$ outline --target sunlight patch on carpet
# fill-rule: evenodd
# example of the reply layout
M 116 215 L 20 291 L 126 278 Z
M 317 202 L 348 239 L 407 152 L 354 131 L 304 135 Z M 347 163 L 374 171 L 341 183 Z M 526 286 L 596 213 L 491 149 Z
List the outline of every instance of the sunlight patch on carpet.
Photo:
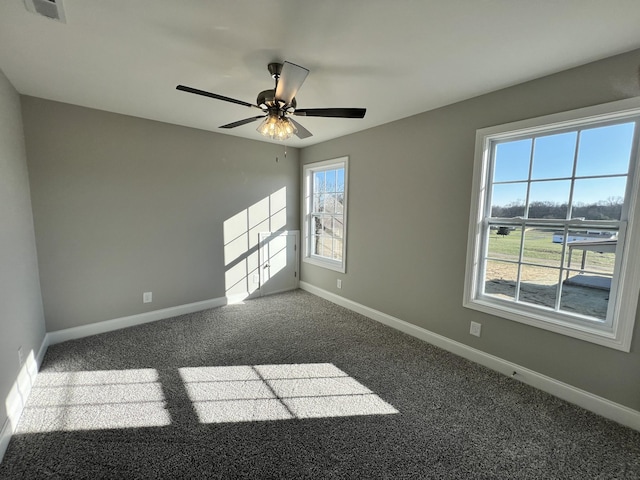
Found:
M 366 387 L 332 364 L 321 363 L 317 364 L 300 364 L 218 367 L 183 367 L 179 371 L 187 392 L 201 423 L 221 423 L 369 415 L 383 415 L 399 413 L 396 409 Z
M 33 388 L 19 426 L 19 433 L 147 427 L 169 425 L 171 421 L 169 414 L 165 409 L 165 400 L 157 371 L 153 369 L 124 370 L 63 372 L 41 372 L 38 376 L 38 381 Z

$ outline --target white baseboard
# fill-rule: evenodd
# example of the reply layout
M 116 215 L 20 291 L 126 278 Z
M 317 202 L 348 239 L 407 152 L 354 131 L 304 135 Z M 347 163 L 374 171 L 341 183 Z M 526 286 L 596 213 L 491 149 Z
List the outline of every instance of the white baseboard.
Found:
M 59 330 L 47 333 L 46 338 L 48 345 L 54 345 L 69 340 L 76 339 L 138 325 L 168 318 L 222 306 L 229 304 L 236 303 L 246 298 L 246 294 L 229 297 L 222 297 L 148 312 L 104 321 L 86 325 Z
M 1 462 L 17 425 L 33 386 L 41 364 L 49 344 L 46 334 L 36 355 L 33 351 L 28 354 L 24 364 L 18 373 L 17 377 L 10 390 L 5 402 L 7 413 L 7 417 L 0 433 L 0 462 Z
M 464 358 L 516 379 L 543 391 L 621 424 L 640 431 L 640 412 L 534 371 L 443 336 L 345 298 L 300 280 L 300 288 L 313 294 L 374 320 L 420 339 Z
M 50 344 L 50 338 L 47 333 L 45 336 L 43 340 L 39 350 L 35 358 L 36 360 L 38 372 L 39 372 L 41 366 L 44 359 L 44 357 L 48 348 Z
M 327 300 L 474 362 L 509 376 L 621 424 L 640 431 L 640 412 L 577 388 L 516 364 L 473 348 L 394 317 L 314 286 L 306 282 L 300 281 L 300 288 Z M 246 299 L 246 294 L 230 297 L 224 297 L 163 309 L 78 327 L 51 332 L 46 334 L 36 356 L 32 353 L 18 375 L 7 402 L 8 417 L 0 432 L 0 463 L 17 424 L 42 362 L 48 346 L 65 341 L 106 332 L 238 302 Z
M 231 296 L 212 299 L 163 309 L 72 328 L 50 332 L 46 334 L 37 353 L 31 352 L 19 374 L 6 400 L 7 408 L 7 418 L 0 432 L 0 462 L 1 462 L 12 435 L 15 430 L 48 347 L 61 342 L 116 330 L 176 316 L 240 302 L 247 298 L 249 294 L 245 293 Z
M 1 463 L 10 441 L 13 431 L 12 426 L 11 428 L 11 423 L 8 418 L 5 421 L 1 431 L 0 432 L 0 463 Z

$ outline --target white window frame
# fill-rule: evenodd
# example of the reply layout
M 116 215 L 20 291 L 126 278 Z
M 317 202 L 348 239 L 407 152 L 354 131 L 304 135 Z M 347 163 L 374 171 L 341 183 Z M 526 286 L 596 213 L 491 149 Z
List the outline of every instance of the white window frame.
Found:
M 491 178 L 492 144 L 501 141 L 548 133 L 610 121 L 635 120 L 640 116 L 640 97 L 610 103 L 477 130 L 466 268 L 463 305 L 468 308 L 626 352 L 630 349 L 640 289 L 640 238 L 640 207 L 639 203 L 640 165 L 638 147 L 639 125 L 637 125 L 632 149 L 627 186 L 626 201 L 619 224 L 621 235 L 616 253 L 616 274 L 612 286 L 609 309 L 613 308 L 609 322 L 594 322 L 582 321 L 576 316 L 503 300 L 489 295 L 482 295 L 481 284 L 484 280 L 483 263 L 482 259 L 485 254 L 485 233 L 489 226 L 485 219 L 490 215 L 484 212 L 489 206 Z M 578 228 L 581 222 L 575 221 Z
M 347 233 L 348 189 L 348 156 L 306 164 L 303 168 L 303 213 L 304 243 L 303 262 L 318 266 L 343 273 L 346 273 Z M 311 218 L 313 203 L 313 189 L 312 178 L 314 173 L 327 170 L 331 170 L 344 167 L 344 178 L 343 231 L 343 245 L 342 260 L 340 261 L 313 254 L 311 246 L 312 236 L 312 225 Z

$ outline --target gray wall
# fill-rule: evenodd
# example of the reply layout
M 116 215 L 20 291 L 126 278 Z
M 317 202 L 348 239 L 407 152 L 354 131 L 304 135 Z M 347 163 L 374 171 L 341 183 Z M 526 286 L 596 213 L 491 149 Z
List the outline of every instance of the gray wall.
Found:
M 1 70 L 0 73 L 0 346 L 0 429 L 7 419 L 5 400 L 17 377 L 19 369 L 18 348 L 22 347 L 25 360 L 31 351 L 36 356 L 44 338 L 45 330 L 39 279 L 33 221 L 19 96 Z
M 37 245 L 47 330 L 52 331 L 236 293 L 243 289 L 238 270 L 250 277 L 256 260 L 252 243 L 244 254 L 237 249 L 238 225 L 247 224 L 253 238 L 259 230 L 299 228 L 299 155 L 304 163 L 350 155 L 349 235 L 347 273 L 343 275 L 306 264 L 302 266 L 302 280 L 391 315 L 628 406 L 640 411 L 640 320 L 637 324 L 631 353 L 620 352 L 463 308 L 462 302 L 475 132 L 479 128 L 639 95 L 637 71 L 640 53 L 636 51 L 301 150 L 290 149 L 286 160 L 281 146 L 231 137 L 27 97 L 22 102 Z M 35 270 L 32 235 L 29 231 L 28 185 L 23 167 L 20 183 L 10 181 L 14 197 L 2 205 L 3 217 L 18 213 L 23 237 L 0 250 L 3 255 L 29 244 L 30 273 Z M 15 113 L 16 93 L 4 85 L 1 100 L 14 106 L 2 109 L 2 134 L 10 138 L 0 148 L 23 165 L 19 112 Z M 11 350 L 42 338 L 42 328 L 35 320 L 28 329 L 10 336 L 9 357 L 18 356 Z M 38 317 L 36 303 L 27 295 L 21 316 Z M 468 335 L 470 320 L 483 323 L 483 337 L 477 338 Z M 154 303 L 142 304 L 143 291 L 153 291 Z M 342 291 L 335 288 L 337 277 L 344 279 Z M 283 188 L 286 210 L 281 210 Z
M 343 275 L 308 264 L 302 265 L 301 280 L 411 323 L 640 411 L 640 320 L 636 324 L 632 353 L 625 353 L 470 310 L 462 307 L 475 137 L 476 129 L 640 95 L 638 80 L 639 50 L 625 54 L 395 122 L 376 128 L 303 149 L 301 155 L 303 163 L 350 155 L 347 272 Z M 471 320 L 483 324 L 481 339 L 468 335 Z M 342 290 L 336 290 L 336 278 L 343 278 Z
M 228 136 L 29 97 L 22 97 L 22 104 L 42 290 L 47 332 L 225 296 L 247 290 L 246 280 L 252 281 L 252 269 L 257 266 L 255 246 L 258 231 L 299 229 L 298 150 L 289 148 L 285 159 L 283 146 Z M 142 304 L 142 293 L 153 291 L 153 303 Z M 249 245 L 246 240 L 247 226 L 251 227 Z

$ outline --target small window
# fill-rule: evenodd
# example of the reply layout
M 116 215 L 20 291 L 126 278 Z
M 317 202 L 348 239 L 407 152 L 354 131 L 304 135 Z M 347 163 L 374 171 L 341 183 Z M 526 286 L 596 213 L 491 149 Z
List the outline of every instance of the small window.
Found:
M 304 170 L 304 210 L 305 250 L 303 261 L 345 273 L 346 239 L 347 187 L 347 169 L 348 157 L 305 165 Z
M 638 182 L 636 170 L 640 124 L 640 103 L 627 101 L 478 131 L 464 306 L 629 352 L 640 283 L 636 272 L 640 266 L 633 253 L 640 247 L 639 235 L 632 227 L 637 209 Z

